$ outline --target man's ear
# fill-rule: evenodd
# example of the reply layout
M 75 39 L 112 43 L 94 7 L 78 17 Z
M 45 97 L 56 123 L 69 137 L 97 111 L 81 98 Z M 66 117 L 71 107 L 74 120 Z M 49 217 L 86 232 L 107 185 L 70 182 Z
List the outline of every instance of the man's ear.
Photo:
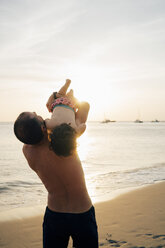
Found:
M 85 123 L 81 123 L 79 126 L 78 125 L 76 129 L 77 135 L 78 137 L 82 135 L 86 129 L 86 124 Z
M 41 128 L 43 132 L 47 132 L 47 129 L 45 125 L 44 124 L 40 126 L 42 127 Z

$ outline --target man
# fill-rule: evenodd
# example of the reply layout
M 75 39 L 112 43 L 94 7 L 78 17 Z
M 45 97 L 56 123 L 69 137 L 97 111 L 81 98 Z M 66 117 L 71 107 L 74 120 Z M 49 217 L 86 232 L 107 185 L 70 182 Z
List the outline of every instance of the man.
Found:
M 45 213 L 43 225 L 43 248 L 66 248 L 68 244 L 69 238 L 71 236 L 73 240 L 73 247 L 80 248 L 98 248 L 98 236 L 94 208 L 88 194 L 85 182 L 84 175 L 80 159 L 79 158 L 77 152 L 70 156 L 66 157 L 58 157 L 53 151 L 49 149 L 49 142 L 47 138 L 47 132 L 42 118 L 35 113 L 25 112 L 18 117 L 15 123 L 14 128 L 15 133 L 18 138 L 22 131 L 22 126 L 17 124 L 22 120 L 24 122 L 23 126 L 26 126 L 26 130 L 30 130 L 33 134 L 28 135 L 28 131 L 26 132 L 25 139 L 33 145 L 23 145 L 23 152 L 29 165 L 37 174 L 45 186 L 48 192 L 48 201 Z M 81 103 L 76 114 L 76 118 L 79 123 L 85 123 L 88 115 L 89 107 L 89 103 Z M 27 125 L 28 120 L 36 122 L 35 127 L 31 128 L 32 124 Z M 24 143 L 23 139 L 20 140 Z M 35 133 L 31 130 L 35 130 Z M 38 137 L 35 137 L 36 133 Z

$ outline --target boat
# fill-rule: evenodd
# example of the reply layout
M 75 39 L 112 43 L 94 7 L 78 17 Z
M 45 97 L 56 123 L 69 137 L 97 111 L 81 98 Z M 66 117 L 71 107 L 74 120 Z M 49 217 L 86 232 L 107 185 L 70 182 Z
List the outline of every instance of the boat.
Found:
M 160 121 L 156 119 L 154 120 L 153 120 L 150 122 L 157 123 Z
M 106 123 L 115 122 L 117 121 L 113 120 L 106 119 L 101 122 L 102 123 Z
M 133 122 L 138 123 L 143 123 L 142 119 L 141 121 L 140 109 L 138 112 L 137 119 Z
M 139 119 L 137 119 L 133 122 L 138 123 L 143 123 L 143 121 Z
M 102 122 L 101 120 L 101 123 L 106 124 L 106 123 L 117 122 L 115 120 L 111 120 L 107 118 L 106 114 L 104 112 L 104 118 Z

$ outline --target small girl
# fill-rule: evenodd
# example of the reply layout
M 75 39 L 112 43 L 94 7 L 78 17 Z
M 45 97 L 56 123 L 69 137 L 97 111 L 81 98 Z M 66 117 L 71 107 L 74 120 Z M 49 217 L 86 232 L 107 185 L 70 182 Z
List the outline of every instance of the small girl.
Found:
M 50 146 L 53 151 L 59 156 L 67 156 L 72 155 L 75 151 L 77 146 L 76 139 L 85 131 L 86 127 L 85 123 L 83 123 L 79 124 L 77 120 L 76 122 L 75 115 L 78 108 L 78 102 L 74 96 L 73 95 L 73 90 L 71 90 L 65 95 L 66 92 L 69 86 L 70 86 L 71 80 L 67 79 L 65 84 L 64 85 L 58 92 L 59 93 L 55 92 L 49 97 L 46 107 L 47 106 L 49 112 L 52 112 L 51 119 L 47 119 L 45 120 L 46 126 L 48 130 L 48 137 L 50 142 Z

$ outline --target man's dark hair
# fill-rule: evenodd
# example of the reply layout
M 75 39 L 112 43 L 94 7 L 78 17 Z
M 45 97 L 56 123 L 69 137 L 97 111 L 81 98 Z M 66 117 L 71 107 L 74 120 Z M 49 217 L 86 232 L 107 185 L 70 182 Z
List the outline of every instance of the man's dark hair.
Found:
M 72 155 L 76 150 L 77 144 L 76 139 L 77 135 L 75 129 L 73 128 L 69 125 L 65 123 L 62 124 L 58 126 L 53 129 L 50 135 L 50 147 L 58 156 L 62 156 L 66 157 Z
M 19 115 L 14 124 L 14 132 L 17 138 L 22 142 L 26 144 L 31 144 L 31 145 L 39 143 L 43 138 L 44 136 L 43 132 L 41 128 L 41 124 L 42 124 L 36 117 L 32 118 L 29 116 L 28 112 L 24 112 Z

